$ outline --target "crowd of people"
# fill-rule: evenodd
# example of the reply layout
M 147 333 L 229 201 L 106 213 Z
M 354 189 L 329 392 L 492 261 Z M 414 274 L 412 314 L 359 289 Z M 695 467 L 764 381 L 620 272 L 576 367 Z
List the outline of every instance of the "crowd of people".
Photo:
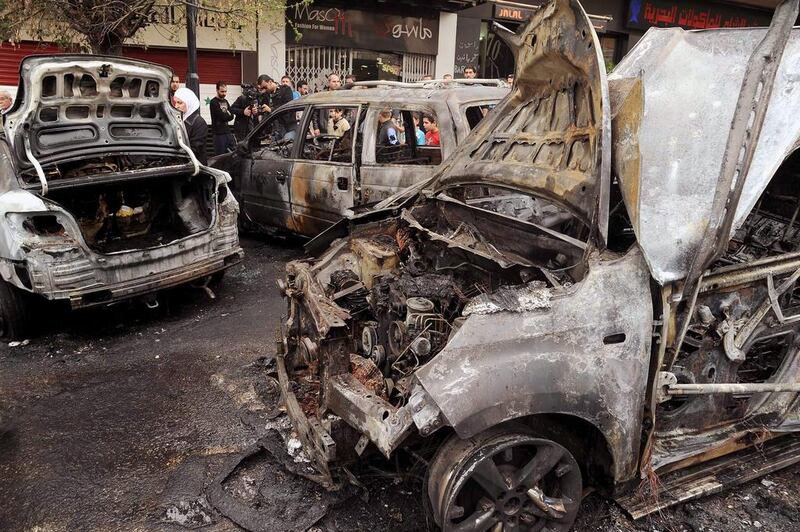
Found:
M 244 85 L 242 93 L 231 105 L 227 98 L 227 84 L 221 80 L 216 83 L 216 96 L 210 100 L 211 130 L 213 137 L 214 155 L 220 155 L 233 150 L 237 141 L 245 138 L 254 127 L 280 106 L 310 93 L 309 83 L 304 79 L 295 83 L 289 75 L 282 76 L 279 83 L 267 74 L 259 75 L 254 86 Z M 205 141 L 209 127 L 200 114 L 199 99 L 190 89 L 180 88 L 180 79 L 174 75 L 170 84 L 169 96 L 174 106 L 182 112 L 191 147 L 199 161 L 205 164 L 207 160 Z M 322 134 L 334 137 L 343 137 L 351 128 L 350 120 L 342 108 L 320 110 L 322 114 L 314 119 L 308 133 L 314 137 Z M 379 116 L 378 143 L 391 145 L 400 143 L 405 135 L 404 127 L 391 109 L 385 109 Z M 413 113 L 416 145 L 438 146 L 440 142 L 438 126 L 434 116 Z M 353 74 L 346 75 L 343 82 L 339 74 L 331 73 L 327 78 L 326 91 L 352 88 L 357 80 Z M 284 127 L 283 140 L 289 140 L 295 137 L 295 124 L 286 123 Z M 464 79 L 475 79 L 478 71 L 472 66 L 466 66 L 463 72 Z M 452 74 L 444 74 L 443 81 L 454 80 Z M 505 78 L 509 84 L 513 84 L 513 73 Z M 432 81 L 432 76 L 426 74 L 421 81 Z M 284 119 L 291 120 L 288 114 Z
M 223 81 L 216 82 L 216 96 L 210 100 L 211 130 L 213 137 L 214 155 L 220 155 L 233 150 L 237 140 L 244 139 L 255 126 L 280 106 L 310 93 L 309 83 L 303 79 L 296 83 L 287 75 L 282 76 L 279 83 L 266 74 L 258 76 L 254 86 L 243 86 L 243 93 L 231 105 L 227 98 L 227 84 Z M 196 94 L 186 87 L 180 87 L 180 77 L 174 76 L 170 79 L 169 98 L 172 105 L 180 111 L 188 134 L 190 147 L 199 161 L 205 165 L 208 159 L 206 147 L 208 125 L 200 113 L 200 101 Z M 313 123 L 310 134 L 315 135 L 325 134 L 333 137 L 342 137 L 350 130 L 351 124 L 343 108 L 325 109 Z M 405 134 L 404 127 L 390 109 L 385 109 L 379 116 L 379 142 L 386 144 L 399 144 Z M 439 132 L 434 116 L 413 114 L 416 145 L 439 146 Z M 332 73 L 327 77 L 326 91 L 352 88 L 357 79 L 353 74 L 346 75 L 343 82 L 338 74 Z M 6 91 L 0 91 L 0 113 L 5 113 L 13 105 L 12 96 Z M 289 140 L 295 135 L 295 125 L 287 123 L 284 128 L 284 139 Z M 463 71 L 464 79 L 475 79 L 477 74 L 476 67 L 468 66 Z M 444 74 L 443 81 L 453 80 L 452 74 Z M 509 84 L 513 84 L 513 74 L 509 74 L 506 79 Z M 426 75 L 421 80 L 426 81 L 432 80 L 432 76 Z

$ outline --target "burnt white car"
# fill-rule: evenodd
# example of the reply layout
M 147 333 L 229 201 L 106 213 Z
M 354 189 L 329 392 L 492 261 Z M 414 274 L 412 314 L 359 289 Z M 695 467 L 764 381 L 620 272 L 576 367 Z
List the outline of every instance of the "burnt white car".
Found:
M 554 0 L 542 6 L 512 41 L 517 50 L 517 77 L 512 91 L 458 148 L 431 182 L 385 201 L 370 212 L 342 222 L 308 244 L 315 258 L 291 262 L 279 286 L 290 302 L 276 362 L 286 408 L 323 485 L 335 487 L 340 469 L 374 452 L 427 467 L 425 494 L 434 522 L 446 531 L 570 530 L 589 486 L 615 499 L 635 518 L 800 461 L 800 137 L 800 30 L 791 28 L 798 15 L 798 0 L 780 4 L 771 27 L 707 30 L 651 29 L 608 77 L 592 22 L 576 0 Z
M 34 296 L 67 303 L 74 309 L 112 303 L 191 281 L 218 275 L 242 258 L 237 229 L 238 204 L 228 189 L 229 174 L 199 164 L 190 149 L 180 113 L 169 104 L 167 96 L 171 70 L 161 65 L 113 57 L 67 56 L 29 56 L 21 63 L 19 92 L 12 108 L 4 115 L 0 144 L 0 336 L 7 340 L 25 335 L 34 319 L 31 312 Z

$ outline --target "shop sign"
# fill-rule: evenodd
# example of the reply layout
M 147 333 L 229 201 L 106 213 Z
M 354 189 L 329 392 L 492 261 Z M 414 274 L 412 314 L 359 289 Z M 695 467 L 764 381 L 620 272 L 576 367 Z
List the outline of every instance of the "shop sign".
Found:
M 772 17 L 768 12 L 704 1 L 685 2 L 677 0 L 630 0 L 626 24 L 628 28 L 644 30 L 650 27 L 669 27 L 678 26 L 688 29 L 727 28 L 762 26 L 768 26 Z
M 393 51 L 435 55 L 438 50 L 438 20 L 420 17 L 406 17 L 376 13 L 350 9 L 319 7 L 303 3 L 298 3 L 287 9 L 287 16 L 290 22 L 287 26 L 287 43 L 358 48 L 379 51 Z
M 198 16 L 196 33 L 197 37 L 197 48 L 202 49 L 225 50 L 256 50 L 256 37 L 255 24 L 244 22 L 237 18 L 225 13 L 200 10 Z M 186 22 L 185 7 L 181 5 L 155 5 L 148 18 L 148 24 L 126 43 L 153 46 L 186 47 Z
M 525 22 L 532 16 L 536 9 L 532 9 L 513 7 L 498 4 L 494 4 L 494 19 L 516 22 Z
M 494 19 L 500 21 L 505 21 L 522 23 L 527 21 L 531 17 L 538 7 L 529 8 L 520 8 L 507 6 L 499 4 L 494 4 Z M 591 15 L 588 15 L 593 26 L 597 32 L 605 32 L 610 18 L 606 16 L 602 17 Z

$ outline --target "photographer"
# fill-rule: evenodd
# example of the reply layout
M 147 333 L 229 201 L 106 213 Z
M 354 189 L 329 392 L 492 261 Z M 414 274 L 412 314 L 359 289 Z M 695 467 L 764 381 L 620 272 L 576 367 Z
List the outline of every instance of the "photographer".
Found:
M 234 122 L 234 132 L 238 140 L 245 138 L 252 128 L 269 115 L 278 107 L 291 101 L 293 97 L 291 88 L 284 85 L 278 85 L 270 76 L 263 74 L 258 77 L 256 86 L 242 85 L 242 94 L 230 108 L 236 118 Z M 294 133 L 294 123 L 289 123 L 287 118 L 287 123 L 283 124 L 286 133 Z
M 262 75 L 257 78 L 256 86 L 247 84 L 241 86 L 242 90 L 241 96 L 237 98 L 230 108 L 231 113 L 235 116 L 233 131 L 237 140 L 240 141 L 246 137 L 249 133 L 258 123 L 260 113 L 266 103 L 267 97 L 266 95 L 269 76 Z

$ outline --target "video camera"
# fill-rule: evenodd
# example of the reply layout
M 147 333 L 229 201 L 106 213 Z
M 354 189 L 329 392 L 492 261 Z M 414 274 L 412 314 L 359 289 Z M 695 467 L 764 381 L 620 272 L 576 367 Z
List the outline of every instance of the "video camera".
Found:
M 262 95 L 256 86 L 251 84 L 241 84 L 242 95 L 244 96 L 247 102 L 247 107 L 254 107 L 258 108 L 262 103 Z

